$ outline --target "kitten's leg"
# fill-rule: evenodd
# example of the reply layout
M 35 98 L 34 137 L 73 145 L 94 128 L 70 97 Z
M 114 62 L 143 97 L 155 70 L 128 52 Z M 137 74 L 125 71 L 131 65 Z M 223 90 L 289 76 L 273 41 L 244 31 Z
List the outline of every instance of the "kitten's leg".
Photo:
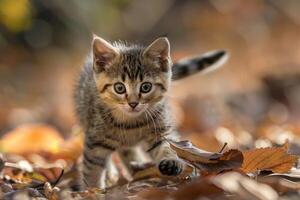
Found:
M 162 141 L 160 144 L 156 143 L 152 143 L 152 146 L 156 144 L 158 145 L 153 149 L 149 151 L 150 155 L 153 157 L 154 161 L 158 164 L 158 168 L 160 172 L 164 175 L 171 176 L 175 176 L 180 174 L 183 170 L 184 165 L 183 163 L 178 157 L 175 151 L 171 149 L 170 144 L 166 141 Z
M 110 155 L 116 148 L 116 147 L 110 144 L 107 144 L 105 141 L 101 140 L 95 141 L 95 139 L 91 140 L 88 138 L 86 138 L 83 155 L 82 169 L 81 173 L 82 177 L 81 176 L 82 181 L 81 186 L 82 184 L 83 189 L 89 187 L 98 187 L 105 188 L 105 185 L 101 185 L 100 179 L 106 164 L 106 162 Z

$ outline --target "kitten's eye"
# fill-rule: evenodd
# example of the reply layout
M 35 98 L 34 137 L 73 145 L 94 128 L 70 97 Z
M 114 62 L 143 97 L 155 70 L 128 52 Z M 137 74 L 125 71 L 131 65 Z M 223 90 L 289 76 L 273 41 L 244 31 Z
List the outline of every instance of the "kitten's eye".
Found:
M 149 82 L 146 82 L 142 83 L 142 84 L 140 88 L 140 92 L 142 93 L 146 93 L 150 92 L 152 88 L 152 84 Z
M 126 91 L 125 85 L 122 83 L 119 82 L 114 84 L 114 89 L 116 93 L 120 94 L 124 94 Z

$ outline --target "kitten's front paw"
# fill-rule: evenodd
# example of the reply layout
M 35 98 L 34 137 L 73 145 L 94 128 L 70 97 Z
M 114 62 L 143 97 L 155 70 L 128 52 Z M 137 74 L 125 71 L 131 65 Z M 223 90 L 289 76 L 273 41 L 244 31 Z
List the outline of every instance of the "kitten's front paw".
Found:
M 180 174 L 182 172 L 183 166 L 182 162 L 180 160 L 172 159 L 165 159 L 161 160 L 158 166 L 159 170 L 160 171 L 162 175 L 172 176 L 176 176 Z

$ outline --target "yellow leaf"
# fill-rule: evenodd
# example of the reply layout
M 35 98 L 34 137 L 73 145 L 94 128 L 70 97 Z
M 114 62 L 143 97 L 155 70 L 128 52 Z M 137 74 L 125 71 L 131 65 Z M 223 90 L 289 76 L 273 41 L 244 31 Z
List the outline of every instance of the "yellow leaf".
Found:
M 50 153 L 55 153 L 59 151 L 59 147 L 64 141 L 58 131 L 51 127 L 46 125 L 38 124 L 33 124 L 29 125 L 24 125 L 17 128 L 5 134 L 0 141 L 0 147 L 2 152 L 23 155 L 45 152 Z

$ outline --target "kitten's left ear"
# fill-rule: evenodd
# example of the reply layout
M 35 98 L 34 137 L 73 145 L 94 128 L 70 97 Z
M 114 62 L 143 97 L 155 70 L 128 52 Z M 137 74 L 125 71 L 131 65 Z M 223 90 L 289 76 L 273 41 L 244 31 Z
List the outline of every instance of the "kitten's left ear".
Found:
M 162 37 L 157 39 L 148 46 L 144 51 L 143 56 L 144 56 L 159 62 L 161 65 L 161 67 L 169 67 L 164 65 L 169 65 L 170 61 L 170 45 L 169 41 L 166 37 Z

